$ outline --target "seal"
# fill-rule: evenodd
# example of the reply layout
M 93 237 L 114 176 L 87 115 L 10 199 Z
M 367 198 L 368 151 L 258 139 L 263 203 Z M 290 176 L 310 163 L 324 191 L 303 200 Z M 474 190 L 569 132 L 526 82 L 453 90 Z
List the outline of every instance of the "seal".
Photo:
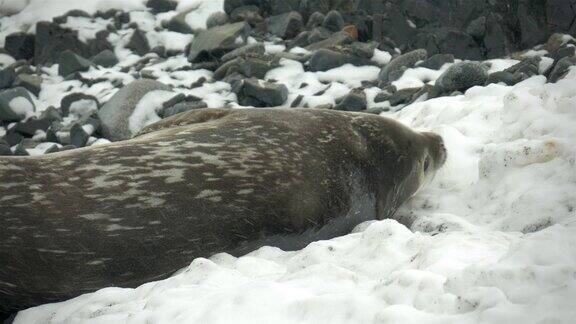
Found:
M 208 257 L 220 251 L 238 256 L 265 245 L 291 250 L 301 249 L 311 242 L 347 234 L 358 224 L 367 220 L 388 218 L 445 162 L 446 154 L 441 137 L 432 133 L 418 133 L 393 120 L 375 115 L 314 109 L 203 109 L 173 116 L 150 126 L 130 140 L 36 157 L 0 157 L 0 311 L 5 314 L 41 304 L 63 300 L 110 286 L 133 287 L 170 276 L 197 257 Z

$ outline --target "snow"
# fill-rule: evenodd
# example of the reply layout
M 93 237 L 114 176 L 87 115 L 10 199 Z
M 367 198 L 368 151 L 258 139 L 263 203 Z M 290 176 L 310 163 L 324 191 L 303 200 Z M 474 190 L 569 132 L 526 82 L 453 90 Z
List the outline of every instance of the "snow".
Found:
M 23 119 L 26 119 L 30 117 L 34 114 L 34 106 L 27 98 L 23 97 L 15 97 L 8 104 L 10 108 L 13 112 L 19 116 L 23 117 Z
M 151 91 L 144 95 L 135 108 L 128 120 L 129 129 L 133 135 L 137 133 L 146 126 L 158 121 L 162 119 L 156 114 L 162 107 L 163 103 L 171 99 L 177 95 L 175 92 L 162 90 L 154 90 L 156 91 Z
M 286 252 L 267 246 L 240 258 L 220 253 L 208 259 L 199 258 L 169 279 L 149 283 L 135 289 L 108 288 L 61 303 L 41 306 L 19 313 L 15 323 L 58 323 L 71 322 L 94 323 L 229 323 L 232 317 L 236 323 L 572 323 L 576 315 L 572 299 L 576 294 L 576 160 L 576 87 L 576 69 L 572 68 L 568 76 L 554 84 L 547 84 L 542 76 L 535 76 L 514 86 L 496 84 L 469 89 L 464 95 L 438 98 L 410 105 L 399 111 L 385 114 L 419 130 L 432 130 L 442 135 L 449 153 L 447 162 L 432 182 L 400 209 L 395 220 L 374 221 L 359 225 L 352 234 L 326 241 L 316 242 L 299 251 Z M 293 61 L 285 60 L 281 68 L 268 74 L 292 85 L 300 67 Z M 342 94 L 344 85 L 331 84 L 327 99 Z
M 177 11 L 187 11 L 193 9 L 195 9 L 186 15 L 186 21 L 189 26 L 193 29 L 205 29 L 207 20 L 212 13 L 224 11 L 224 0 L 180 0 L 180 1 L 177 7 Z
M 392 59 L 392 55 L 389 53 L 385 51 L 382 51 L 378 49 L 376 49 L 375 48 L 373 58 L 372 56 L 371 60 L 381 65 L 385 65 L 388 64 L 391 60 Z

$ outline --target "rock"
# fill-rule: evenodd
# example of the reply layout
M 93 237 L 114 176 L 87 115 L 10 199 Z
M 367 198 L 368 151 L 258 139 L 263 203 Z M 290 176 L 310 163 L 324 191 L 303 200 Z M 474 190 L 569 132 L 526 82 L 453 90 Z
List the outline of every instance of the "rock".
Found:
M 438 49 L 438 53 L 452 53 L 456 58 L 468 60 L 481 60 L 483 57 L 482 50 L 472 36 L 455 29 L 449 28 L 441 28 L 433 32 L 436 40 L 436 46 Z
M 197 109 L 206 108 L 209 106 L 203 101 L 197 101 L 193 102 L 181 102 L 176 104 L 172 106 L 167 107 L 161 110 L 158 114 L 161 118 L 165 118 L 184 112 Z
M 268 15 L 271 11 L 270 4 L 270 0 L 224 0 L 224 9 L 225 13 L 231 16 L 232 12 L 237 9 L 241 7 L 248 6 L 254 6 L 258 8 L 264 15 Z
M 522 81 L 522 78 L 520 74 L 514 74 L 507 71 L 499 71 L 497 72 L 491 73 L 488 77 L 486 82 L 485 85 L 496 83 L 503 83 L 510 86 Z
M 177 6 L 177 2 L 170 0 L 149 0 L 146 2 L 146 6 L 151 9 L 152 13 L 156 14 L 175 10 Z
M 357 56 L 349 55 L 341 53 L 326 49 L 321 49 L 313 53 L 308 63 L 308 69 L 313 72 L 321 71 L 325 71 L 341 66 L 345 64 L 351 64 L 356 66 L 371 65 L 372 63 L 369 59 L 363 58 Z
M 193 32 L 192 28 L 188 24 L 186 21 L 186 16 L 187 16 L 189 12 L 182 12 L 173 17 L 168 21 L 164 23 L 163 22 L 164 27 L 170 31 L 186 34 L 192 34 Z
M 20 134 L 19 133 L 12 131 L 14 130 L 9 130 L 5 136 L 3 138 L 4 141 L 11 147 L 16 145 L 21 142 L 25 138 Z
M 298 12 L 292 11 L 292 12 L 270 17 L 266 19 L 268 31 L 273 34 L 283 39 L 290 39 L 295 37 L 302 30 L 303 26 L 303 18 Z
M 327 29 L 331 31 L 336 32 L 340 31 L 344 28 L 345 24 L 344 20 L 342 16 L 338 11 L 333 10 L 329 12 L 328 13 L 323 21 L 322 26 Z
M 304 96 L 300 94 L 294 99 L 290 105 L 291 108 L 301 107 Z
M 391 106 L 397 106 L 403 104 L 409 104 L 425 93 L 421 90 L 424 88 L 406 88 L 397 91 L 392 94 L 388 99 Z
M 39 118 L 41 120 L 46 120 L 52 123 L 55 121 L 62 121 L 62 117 L 60 113 L 57 109 L 52 106 L 51 106 L 42 111 Z
M 222 56 L 221 60 L 222 62 L 226 62 L 234 59 L 241 56 L 244 56 L 248 54 L 263 55 L 265 52 L 265 47 L 263 43 L 255 43 L 253 44 L 249 44 L 238 48 Z
M 15 86 L 20 86 L 25 88 L 32 93 L 37 97 L 38 97 L 41 90 L 41 87 L 43 80 L 41 76 L 28 74 L 19 74 L 16 79 Z
M 286 102 L 288 95 L 288 90 L 285 85 L 273 83 L 252 78 L 250 79 L 245 79 L 242 83 L 238 93 L 239 103 L 244 106 L 265 107 L 272 107 L 281 105 Z
M 95 65 L 104 67 L 109 68 L 107 67 L 112 67 L 119 63 L 118 59 L 113 51 L 108 49 L 103 51 L 96 55 L 91 58 L 91 60 Z
M 17 60 L 23 59 L 28 61 L 34 57 L 35 45 L 35 37 L 33 34 L 29 34 L 21 32 L 17 32 L 6 36 L 4 48 L 8 53 Z
M 422 67 L 435 70 L 438 70 L 445 64 L 454 62 L 454 56 L 451 54 L 435 54 L 421 63 L 416 66 L 421 67 Z
M 128 49 L 129 49 L 134 53 L 140 56 L 144 56 L 145 54 L 149 53 L 151 49 L 147 38 L 144 32 L 137 28 L 133 33 L 126 47 Z
M 215 27 L 224 25 L 228 23 L 228 16 L 226 13 L 222 12 L 216 12 L 211 14 L 208 18 L 206 22 L 207 29 L 209 29 Z
M 44 152 L 44 154 L 49 154 L 59 152 L 60 150 L 57 144 L 55 142 L 54 144 L 48 147 Z
M 28 156 L 30 155 L 23 144 L 25 142 L 20 142 L 15 148 L 13 154 L 15 156 Z
M 354 40 L 358 40 L 359 38 L 359 33 L 357 27 L 354 25 L 347 25 L 343 27 L 342 31 L 346 34 L 352 39 Z
M 317 27 L 319 28 L 315 28 L 309 32 L 307 37 L 306 44 L 310 44 L 318 42 L 325 40 L 329 38 L 333 35 L 330 31 L 322 27 Z
M 90 136 L 83 128 L 82 126 L 78 124 L 74 124 L 71 129 L 70 132 L 70 144 L 71 144 L 79 148 L 82 147 L 86 146 L 86 144 Z
M 485 55 L 482 55 L 482 57 L 493 58 L 499 58 L 506 55 L 510 52 L 512 47 L 508 38 L 506 28 L 506 22 L 492 14 L 490 14 L 487 19 L 486 25 L 486 29 L 483 41 L 485 49 Z
M 464 91 L 474 86 L 483 85 L 487 82 L 488 76 L 487 68 L 483 65 L 477 62 L 461 62 L 453 65 L 440 75 L 435 84 L 437 89 L 445 93 L 449 93 L 455 91 Z
M 37 65 L 50 65 L 58 62 L 61 55 L 64 51 L 68 50 L 82 57 L 89 57 L 90 55 L 87 45 L 78 40 L 77 33 L 68 29 L 63 28 L 56 24 L 51 22 L 41 21 L 36 24 L 36 32 L 34 48 L 35 52 L 34 57 L 34 63 Z
M 229 24 L 209 29 L 201 32 L 196 36 L 189 49 L 188 60 L 193 63 L 208 61 L 222 57 L 226 53 L 240 46 L 236 42 L 237 38 L 240 37 L 245 38 L 250 28 L 246 22 L 238 22 L 240 23 Z
M 0 92 L 0 121 L 9 122 L 20 121 L 34 113 L 35 107 L 33 100 L 28 91 L 25 88 L 17 87 L 6 90 Z
M 556 63 L 549 76 L 548 79 L 549 82 L 554 83 L 563 78 L 564 78 L 569 71 L 569 68 L 575 65 L 576 65 L 576 57 L 564 57 Z
M 248 23 L 252 26 L 256 26 L 258 24 L 263 23 L 264 19 L 261 14 L 260 7 L 252 5 L 246 5 L 248 6 L 243 6 L 236 9 L 230 14 L 230 22 L 239 22 L 244 21 Z
M 0 90 L 8 88 L 10 88 L 13 84 L 16 78 L 16 73 L 14 68 L 12 67 L 8 67 L 1 70 L 0 71 Z
M 66 77 L 70 75 L 75 72 L 82 72 L 88 70 L 92 64 L 90 61 L 80 56 L 69 50 L 66 50 L 60 54 L 58 72 L 60 76 Z
M 548 39 L 545 45 L 545 49 L 550 53 L 557 51 L 564 43 L 564 35 L 560 33 L 553 33 Z
M 367 113 L 378 115 L 382 114 L 381 113 L 389 111 L 390 109 L 386 107 L 372 107 L 374 108 L 370 108 L 365 111 Z
M 419 49 L 404 54 L 397 57 L 391 60 L 389 64 L 382 69 L 379 75 L 379 80 L 386 82 L 392 82 L 400 78 L 406 69 L 414 67 L 417 62 L 427 59 L 427 51 L 423 49 Z
M 33 117 L 29 119 L 24 122 L 20 122 L 15 126 L 14 131 L 19 133 L 27 137 L 31 137 L 35 135 L 37 131 L 41 130 L 42 131 L 46 131 L 52 122 L 46 119 L 38 119 Z
M 565 57 L 570 57 L 575 55 L 576 53 L 576 48 L 572 46 L 564 45 L 563 45 L 555 51 L 548 54 L 546 56 L 551 58 L 555 61 L 558 61 Z
M 96 97 L 79 92 L 69 94 L 62 98 L 60 104 L 60 108 L 64 116 L 68 116 L 70 114 L 73 104 L 82 101 L 89 101 L 94 102 L 93 106 L 97 109 L 99 105 L 99 103 Z M 92 113 L 87 113 L 90 114 Z
M 278 15 L 290 12 L 291 11 L 296 11 L 300 8 L 299 7 L 300 0 L 269 0 L 270 8 L 270 14 L 271 16 Z
M 323 22 L 324 22 L 325 16 L 323 13 L 319 12 L 314 12 L 309 18 L 307 23 L 306 26 L 307 29 L 311 29 L 313 28 L 322 26 Z
M 336 46 L 352 43 L 353 39 L 346 33 L 341 31 L 333 34 L 328 38 L 324 40 L 313 43 L 305 47 L 307 50 L 312 51 L 318 50 L 324 48 L 332 48 Z
M 11 151 L 10 147 L 7 142 L 0 138 L 0 156 L 8 156 L 12 155 L 12 151 Z
M 504 70 L 505 71 L 513 74 L 522 73 L 528 76 L 533 76 L 539 74 L 539 65 L 541 58 L 539 57 L 533 57 L 524 60 Z
M 385 38 L 389 38 L 398 44 L 408 44 L 412 43 L 416 35 L 416 29 L 411 26 L 407 21 L 407 19 L 402 11 L 397 6 L 393 6 L 386 9 L 386 14 L 377 14 L 373 15 L 372 41 L 381 42 Z
M 470 22 L 470 23 L 466 29 L 466 33 L 472 36 L 477 38 L 481 38 L 485 35 L 486 29 L 486 17 L 482 16 L 477 18 Z
M 249 78 L 254 77 L 260 79 L 264 79 L 267 73 L 271 70 L 275 68 L 279 67 L 279 63 L 276 61 L 263 58 L 253 57 L 249 57 L 247 58 L 241 58 L 238 60 L 239 70 L 240 73 Z
M 376 42 L 370 42 L 366 43 L 362 42 L 355 42 L 351 44 L 350 48 L 353 54 L 359 57 L 370 59 L 374 56 L 374 52 L 378 45 Z
M 120 90 L 98 111 L 98 115 L 102 123 L 102 134 L 107 138 L 113 141 L 128 139 L 133 135 L 129 129 L 128 120 L 139 102 L 149 91 L 160 90 L 169 91 L 171 87 L 156 81 L 145 79 L 140 79 L 132 82 Z
M 347 111 L 361 111 L 367 109 L 367 102 L 366 95 L 363 90 L 359 89 L 355 89 L 350 91 L 347 95 L 342 98 L 334 108 L 334 109 L 338 110 Z

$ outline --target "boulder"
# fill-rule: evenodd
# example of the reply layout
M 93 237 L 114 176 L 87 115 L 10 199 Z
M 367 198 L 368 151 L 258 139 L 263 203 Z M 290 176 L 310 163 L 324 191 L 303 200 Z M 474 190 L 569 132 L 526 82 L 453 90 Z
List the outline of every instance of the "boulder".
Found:
M 266 19 L 268 31 L 269 32 L 283 39 L 290 39 L 295 37 L 302 30 L 303 26 L 303 17 L 297 12 L 293 11 L 287 13 L 270 17 Z
M 256 26 L 264 21 L 264 18 L 262 17 L 260 7 L 252 5 L 246 5 L 248 6 L 243 6 L 235 9 L 230 15 L 230 22 L 239 22 L 244 21 L 248 23 L 252 26 Z
M 51 125 L 52 121 L 45 119 L 39 119 L 34 117 L 19 123 L 14 127 L 14 131 L 22 135 L 27 137 L 31 137 L 35 135 L 39 131 L 46 131 L 50 125 Z
M 170 31 L 186 34 L 192 34 L 193 32 L 192 28 L 190 26 L 186 21 L 186 16 L 187 16 L 189 12 L 183 12 L 176 15 L 166 22 L 163 23 L 163 26 Z
M 18 122 L 33 114 L 35 110 L 35 105 L 28 91 L 24 88 L 20 87 L 5 90 L 0 92 L 0 121 L 7 122 Z
M 177 2 L 172 0 L 149 0 L 146 2 L 146 6 L 151 9 L 152 13 L 156 14 L 175 10 L 177 6 Z
M 135 29 L 126 47 L 126 48 L 131 50 L 134 53 L 140 56 L 144 56 L 145 54 L 149 53 L 151 49 L 147 38 L 144 32 L 139 29 Z
M 334 108 L 335 110 L 348 111 L 359 111 L 366 110 L 367 106 L 367 102 L 366 95 L 363 90 L 359 89 L 354 89 L 342 98 Z
M 236 41 L 239 37 L 246 38 L 250 28 L 246 22 L 237 22 L 239 23 L 229 24 L 212 28 L 199 33 L 191 44 L 188 54 L 188 60 L 193 63 L 208 61 L 221 58 L 226 53 L 240 46 Z
M 456 91 L 464 91 L 474 86 L 483 85 L 485 84 L 488 78 L 487 67 L 477 62 L 461 62 L 453 65 L 444 72 L 440 76 L 436 81 L 435 86 L 440 92 L 449 93 Z
M 60 76 L 66 77 L 76 72 L 81 72 L 86 71 L 92 66 L 92 62 L 80 56 L 69 50 L 66 50 L 60 54 L 58 72 Z
M 313 51 L 318 50 L 324 48 L 332 48 L 336 46 L 352 43 L 353 39 L 346 33 L 341 31 L 333 34 L 329 38 L 316 42 L 312 43 L 304 48 L 308 49 L 306 50 Z
M 70 132 L 70 144 L 71 144 L 78 148 L 86 146 L 86 142 L 87 143 L 90 136 L 84 129 L 81 125 L 77 124 L 74 124 L 71 129 Z
M 68 116 L 70 114 L 70 110 L 73 104 L 82 101 L 89 101 L 94 102 L 89 106 L 95 106 L 97 110 L 99 103 L 97 98 L 91 95 L 79 92 L 75 92 L 77 93 L 72 93 L 67 95 L 61 99 L 60 106 L 61 111 L 64 116 Z
M 561 79 L 564 78 L 569 71 L 569 68 L 576 65 L 576 57 L 564 57 L 556 63 L 550 74 L 548 78 L 548 81 L 552 83 L 556 82 Z
M 248 54 L 257 55 L 263 55 L 265 52 L 265 47 L 263 43 L 256 43 L 252 44 L 249 44 L 238 48 L 222 56 L 221 60 L 222 62 L 226 62 L 234 59 L 241 56 L 244 56 Z
M 244 106 L 265 107 L 272 107 L 281 105 L 286 102 L 288 95 L 288 90 L 285 85 L 260 80 L 253 78 L 243 80 L 239 88 L 237 93 L 240 104 Z
M 5 44 L 4 48 L 11 56 L 18 60 L 20 59 L 29 60 L 34 57 L 35 41 L 35 35 L 22 32 L 18 32 L 6 36 L 5 40 Z
M 403 54 L 391 60 L 388 65 L 383 68 L 380 73 L 378 78 L 382 81 L 387 82 L 392 82 L 400 78 L 406 69 L 414 67 L 417 62 L 427 59 L 427 51 L 423 49 L 418 49 L 413 51 Z
M 352 55 L 345 54 L 330 50 L 326 49 L 321 49 L 313 53 L 308 63 L 308 69 L 313 72 L 320 71 L 325 71 L 341 66 L 345 64 L 351 64 L 357 66 L 371 65 L 374 63 L 368 59 Z
M 417 65 L 418 67 L 422 67 L 435 70 L 438 70 L 445 64 L 454 62 L 454 56 L 451 54 L 434 54 L 434 55 Z
M 485 82 L 486 85 L 496 83 L 503 83 L 510 86 L 522 81 L 522 74 L 518 73 L 519 74 L 514 74 L 507 71 L 499 71 L 497 72 L 491 73 L 488 77 L 486 83 Z
M 105 137 L 113 141 L 128 139 L 133 135 L 129 128 L 129 119 L 140 101 L 148 92 L 156 90 L 163 90 L 168 91 L 172 88 L 166 85 L 156 81 L 145 79 L 140 79 L 132 82 L 120 90 L 98 111 L 98 115 L 102 123 L 102 132 Z
M 16 73 L 14 68 L 12 67 L 8 67 L 1 70 L 0 71 L 0 90 L 8 88 L 10 88 L 13 84 L 16 78 Z
M 37 23 L 34 47 L 35 52 L 34 57 L 34 63 L 37 65 L 50 65 L 58 62 L 61 54 L 62 53 L 67 50 L 71 51 L 76 54 L 83 57 L 87 57 L 91 56 L 87 45 L 79 40 L 77 36 L 77 32 L 63 28 L 56 24 L 51 22 L 42 21 Z
M 181 102 L 174 105 L 163 108 L 158 114 L 161 118 L 165 118 L 184 112 L 197 109 L 206 108 L 209 106 L 205 102 L 200 100 L 201 101 L 195 101 L 191 102 L 187 101 Z
M 313 12 L 315 13 L 311 14 L 306 25 L 306 28 L 309 29 L 322 26 L 323 23 L 325 19 L 325 15 L 323 13 L 319 12 Z
M 338 11 L 333 10 L 329 12 L 328 12 L 325 17 L 322 23 L 322 26 L 327 29 L 333 32 L 337 32 L 342 30 L 345 26 L 345 22 L 342 16 Z
M 104 67 L 108 68 L 114 66 L 119 63 L 119 61 L 115 54 L 112 50 L 107 49 L 92 57 L 91 60 L 95 65 Z

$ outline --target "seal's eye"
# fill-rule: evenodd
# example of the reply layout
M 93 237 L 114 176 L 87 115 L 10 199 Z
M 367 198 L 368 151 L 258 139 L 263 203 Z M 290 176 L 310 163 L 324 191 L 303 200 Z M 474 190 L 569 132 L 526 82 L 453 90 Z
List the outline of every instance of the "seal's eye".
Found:
M 423 165 L 425 173 L 427 170 L 428 172 L 428 170 L 430 166 L 430 157 L 426 157 L 425 162 L 424 160 L 424 165 Z

